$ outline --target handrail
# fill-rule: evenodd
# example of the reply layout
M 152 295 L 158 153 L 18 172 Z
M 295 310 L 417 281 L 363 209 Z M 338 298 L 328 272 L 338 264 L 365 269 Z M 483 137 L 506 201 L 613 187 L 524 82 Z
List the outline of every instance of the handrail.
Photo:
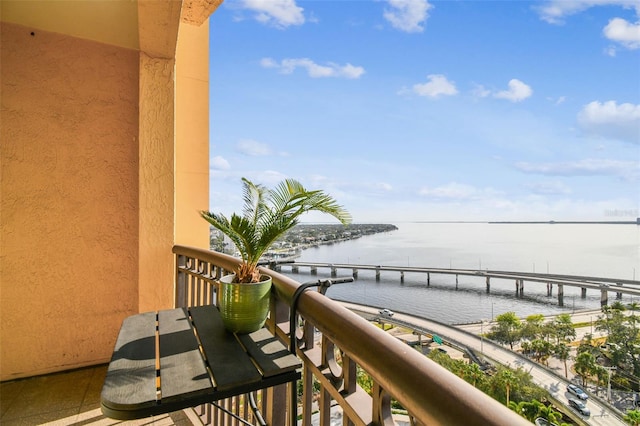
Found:
M 379 403 L 390 395 L 405 408 L 416 423 L 427 425 L 475 425 L 490 426 L 507 425 L 514 426 L 531 424 L 503 405 L 416 351 L 388 334 L 338 303 L 316 292 L 310 291 L 301 294 L 297 303 L 297 312 L 323 334 L 323 339 L 339 348 L 345 359 L 355 362 L 371 376 L 377 390 L 374 398 Z M 174 246 L 173 251 L 177 256 L 184 256 L 214 265 L 223 270 L 230 271 L 239 263 L 238 259 L 220 253 L 184 246 Z M 301 283 L 267 268 L 262 268 L 262 272 L 272 277 L 277 298 L 289 305 L 296 289 Z M 298 353 L 305 362 L 305 371 L 315 371 L 307 366 L 307 356 L 303 349 L 298 349 Z M 359 407 L 342 407 L 346 415 L 359 409 Z M 373 415 L 373 423 L 380 419 L 386 422 L 384 415 Z M 342 389 L 342 394 L 350 391 Z M 323 365 L 328 362 L 323 358 Z M 342 369 L 350 369 L 344 365 Z M 341 402 L 345 403 L 346 397 Z

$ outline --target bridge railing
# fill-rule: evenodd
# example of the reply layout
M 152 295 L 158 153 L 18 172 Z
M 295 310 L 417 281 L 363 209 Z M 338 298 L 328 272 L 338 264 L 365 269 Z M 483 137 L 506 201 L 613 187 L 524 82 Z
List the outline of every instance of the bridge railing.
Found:
M 292 297 L 301 283 L 263 267 L 263 272 L 273 277 L 274 287 L 270 316 L 266 326 L 286 344 L 290 341 L 290 332 L 296 333 L 296 353 L 303 362 L 301 388 L 297 391 L 300 416 L 297 423 L 312 425 L 312 418 L 319 417 L 313 424 L 328 426 L 334 412 L 342 413 L 344 425 L 389 425 L 394 423 L 391 404 L 403 407 L 411 424 L 420 425 L 526 425 L 531 423 L 427 358 L 421 353 L 391 336 L 341 305 L 316 291 L 308 290 L 300 295 L 297 306 L 296 330 L 289 330 L 289 319 Z M 220 253 L 176 245 L 173 250 L 176 258 L 176 306 L 190 306 L 215 302 L 216 279 L 235 268 L 239 260 Z M 202 419 L 211 424 L 238 424 L 245 421 L 257 422 L 243 397 L 201 407 L 197 410 Z M 268 424 L 277 425 L 289 424 L 287 392 L 293 391 L 283 385 L 259 394 L 256 398 Z M 371 389 L 365 391 L 358 383 L 358 378 L 366 374 L 371 380 Z M 229 420 L 228 412 L 242 419 Z

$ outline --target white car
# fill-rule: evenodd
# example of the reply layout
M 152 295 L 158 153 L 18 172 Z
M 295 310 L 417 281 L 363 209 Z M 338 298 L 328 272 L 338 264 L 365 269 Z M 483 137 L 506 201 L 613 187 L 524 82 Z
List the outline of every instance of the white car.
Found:
M 379 314 L 383 316 L 385 316 L 392 317 L 394 314 L 394 312 L 390 310 L 385 308 L 386 309 L 383 309 L 379 310 Z
M 579 399 L 584 400 L 588 399 L 588 395 L 579 387 L 573 384 L 569 384 L 567 387 L 567 391 L 572 394 L 578 397 Z

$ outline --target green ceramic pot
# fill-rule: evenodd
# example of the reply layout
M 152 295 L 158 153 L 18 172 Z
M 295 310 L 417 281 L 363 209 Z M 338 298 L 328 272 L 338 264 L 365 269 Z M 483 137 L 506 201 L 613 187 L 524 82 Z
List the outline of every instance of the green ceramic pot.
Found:
M 271 287 L 272 283 L 271 277 L 264 275 L 262 281 L 258 283 L 232 283 L 235 274 L 222 276 L 219 281 L 217 304 L 219 310 L 226 329 L 231 332 L 245 334 L 253 332 L 263 327 L 269 312 Z

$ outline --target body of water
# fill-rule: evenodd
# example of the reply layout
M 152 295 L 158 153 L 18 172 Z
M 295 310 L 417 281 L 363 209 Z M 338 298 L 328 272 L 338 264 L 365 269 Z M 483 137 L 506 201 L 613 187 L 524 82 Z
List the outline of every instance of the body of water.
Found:
M 396 266 L 481 269 L 578 275 L 630 279 L 638 279 L 640 272 L 640 225 L 564 224 L 417 223 L 399 223 L 397 231 L 372 235 L 345 242 L 304 250 L 298 261 Z M 589 290 L 585 299 L 581 298 L 580 288 L 564 287 L 564 307 L 558 307 L 556 285 L 552 297 L 547 297 L 545 285 L 525 281 L 524 298 L 515 298 L 515 281 L 491 279 L 491 294 L 486 294 L 484 277 L 459 277 L 458 290 L 455 290 L 455 276 L 432 275 L 430 288 L 426 283 L 426 274 L 405 273 L 404 283 L 400 283 L 400 274 L 396 272 L 382 272 L 380 281 L 376 281 L 374 271 L 360 271 L 358 279 L 352 283 L 332 286 L 326 294 L 334 299 L 392 309 L 452 324 L 474 322 L 494 317 L 503 312 L 512 311 L 521 316 L 539 313 L 547 315 L 579 310 L 600 308 L 600 292 Z M 329 270 L 319 270 L 317 276 L 312 276 L 307 268 L 301 268 L 300 273 L 294 274 L 286 266 L 282 271 L 301 283 L 329 276 Z M 339 270 L 339 276 L 349 276 L 351 271 Z M 632 299 L 625 295 L 622 301 L 628 304 Z M 615 292 L 609 295 L 610 304 L 615 298 Z

